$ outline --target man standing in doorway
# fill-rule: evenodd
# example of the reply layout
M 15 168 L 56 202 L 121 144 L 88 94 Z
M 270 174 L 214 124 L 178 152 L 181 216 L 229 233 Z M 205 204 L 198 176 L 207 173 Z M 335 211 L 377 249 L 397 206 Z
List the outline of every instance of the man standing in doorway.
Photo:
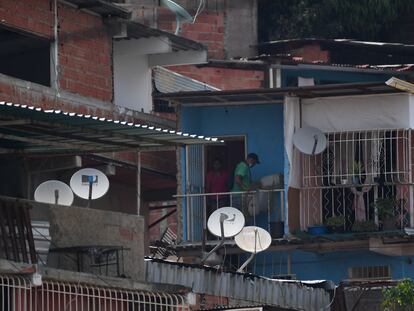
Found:
M 251 153 L 247 155 L 246 159 L 239 163 L 236 167 L 234 173 L 234 181 L 233 186 L 231 192 L 241 192 L 253 190 L 251 188 L 251 174 L 250 169 L 256 165 L 260 163 L 257 153 Z M 242 195 L 238 194 L 234 194 L 232 197 L 232 205 L 240 210 L 242 207 Z

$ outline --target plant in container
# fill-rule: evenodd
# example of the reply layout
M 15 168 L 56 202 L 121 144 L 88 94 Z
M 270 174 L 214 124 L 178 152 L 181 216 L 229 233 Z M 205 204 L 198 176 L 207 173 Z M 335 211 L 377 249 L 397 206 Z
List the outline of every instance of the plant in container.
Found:
M 352 231 L 355 232 L 369 232 L 376 231 L 378 230 L 377 225 L 373 222 L 375 221 L 357 221 L 353 224 L 352 229 Z
M 322 224 L 315 224 L 313 225 L 308 227 L 308 233 L 312 235 L 320 235 L 327 234 L 328 231 L 326 226 Z
M 394 212 L 395 208 L 398 204 L 399 200 L 398 200 L 394 197 L 390 197 L 392 198 L 377 198 L 373 204 L 376 210 L 378 217 L 381 222 L 383 231 L 384 230 L 394 230 L 396 229 L 395 222 L 395 217 Z
M 335 216 L 328 218 L 325 222 L 325 224 L 328 228 L 329 231 L 333 233 L 339 233 L 344 232 L 345 217 L 343 216 Z

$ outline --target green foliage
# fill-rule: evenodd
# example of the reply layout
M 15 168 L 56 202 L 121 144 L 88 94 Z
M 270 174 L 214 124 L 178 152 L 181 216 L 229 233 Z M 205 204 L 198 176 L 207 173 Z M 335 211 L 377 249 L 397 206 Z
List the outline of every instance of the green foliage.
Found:
M 358 161 L 355 161 L 351 164 L 350 165 L 352 172 L 353 175 L 359 175 L 363 173 L 364 171 L 364 166 L 362 162 Z
M 405 13 L 407 17 L 414 12 L 414 0 L 408 0 L 286 0 L 261 0 L 259 3 L 259 28 L 262 35 L 261 41 L 280 40 L 280 39 L 313 37 L 334 38 L 353 38 L 355 39 L 384 41 L 387 36 L 392 34 L 392 28 L 401 18 Z
M 398 204 L 398 200 L 394 197 L 390 198 L 377 198 L 375 202 L 373 202 L 373 206 L 377 209 L 378 216 L 381 220 L 390 219 L 394 217 L 394 209 Z
M 378 229 L 376 225 L 373 221 L 357 221 L 353 224 L 352 229 L 352 231 L 357 232 L 370 232 L 378 230 Z
M 400 282 L 394 287 L 388 288 L 383 290 L 383 300 L 382 305 L 385 311 L 390 311 L 398 310 L 405 311 L 409 311 L 414 310 L 414 282 L 410 279 L 405 279 Z
M 334 216 L 329 218 L 328 218 L 325 223 L 326 226 L 335 227 L 340 227 L 344 226 L 345 220 L 344 216 Z

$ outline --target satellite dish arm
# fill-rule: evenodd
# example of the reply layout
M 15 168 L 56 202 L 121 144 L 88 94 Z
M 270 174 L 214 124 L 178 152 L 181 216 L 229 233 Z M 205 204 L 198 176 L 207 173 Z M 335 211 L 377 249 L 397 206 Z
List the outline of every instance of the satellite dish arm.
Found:
M 257 248 L 257 230 L 255 230 L 255 247 L 254 251 L 250 256 L 237 271 L 238 272 L 242 273 L 247 266 L 254 258 L 256 254 Z
M 221 241 L 201 260 L 201 264 L 203 264 L 214 252 L 224 244 L 224 220 L 225 220 L 229 217 L 225 214 L 223 212 L 220 216 L 220 223 L 221 237 Z

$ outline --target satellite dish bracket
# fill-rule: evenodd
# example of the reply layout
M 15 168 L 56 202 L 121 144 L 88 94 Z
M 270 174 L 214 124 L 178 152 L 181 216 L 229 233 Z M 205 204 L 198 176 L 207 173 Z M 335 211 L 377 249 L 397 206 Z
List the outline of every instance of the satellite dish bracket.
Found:
M 221 212 L 220 217 L 220 225 L 221 235 L 221 239 L 220 243 L 215 246 L 201 261 L 201 264 L 203 264 L 214 252 L 224 244 L 224 222 L 228 217 L 229 216 Z
M 318 140 L 318 136 L 316 135 L 314 135 L 314 143 L 312 151 L 312 155 L 315 155 L 316 147 L 317 149 Z
M 247 265 L 253 260 L 256 254 L 257 248 L 257 228 L 255 231 L 255 250 L 243 264 L 237 271 L 238 272 L 242 273 Z

